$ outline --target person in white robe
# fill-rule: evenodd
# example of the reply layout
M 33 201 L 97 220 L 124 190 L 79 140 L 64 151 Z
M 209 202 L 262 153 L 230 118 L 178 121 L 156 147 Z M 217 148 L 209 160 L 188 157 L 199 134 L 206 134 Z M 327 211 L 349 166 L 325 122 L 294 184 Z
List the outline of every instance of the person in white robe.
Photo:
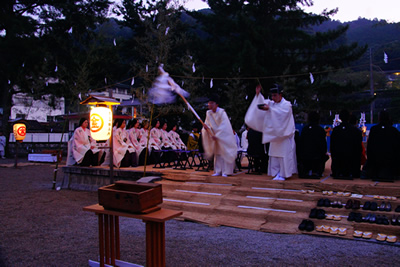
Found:
M 136 119 L 131 120 L 128 127 L 128 136 L 131 143 L 135 149 L 136 153 L 136 163 L 139 164 L 139 158 L 141 153 L 143 152 L 146 145 L 139 142 L 140 138 L 141 132 L 139 128 L 140 122 Z
M 117 119 L 115 125 L 115 130 L 113 130 L 113 164 L 118 168 L 122 167 L 137 166 L 136 161 L 136 155 L 135 150 L 133 146 L 129 141 L 127 132 L 125 129 L 126 124 L 125 120 L 121 119 Z M 110 153 L 107 153 L 105 159 L 104 163 L 101 165 L 109 165 L 110 157 Z
M 162 148 L 165 149 L 177 149 L 177 147 L 175 146 L 170 138 L 169 133 L 168 135 L 167 129 L 168 125 L 167 122 L 163 122 L 160 131 Z
M 86 118 L 81 118 L 79 123 L 79 127 L 75 130 L 73 135 L 69 141 L 68 144 L 67 162 L 66 163 L 67 166 L 75 165 L 84 166 L 97 166 L 99 158 L 98 157 L 98 152 L 100 151 L 97 147 L 96 142 L 91 136 L 89 128 L 88 129 L 89 123 Z
M 159 150 L 162 148 L 161 133 L 160 124 L 161 124 L 159 120 L 156 120 L 154 126 L 150 131 L 150 138 L 151 138 L 153 143 L 155 143 L 156 144 L 151 147 L 157 150 Z
M 234 166 L 237 153 L 237 146 L 232 127 L 228 117 L 224 109 L 218 107 L 219 100 L 219 96 L 213 95 L 208 103 L 208 110 L 206 114 L 205 124 L 202 130 L 202 138 L 205 155 L 210 160 L 214 155 L 214 172 L 213 176 L 221 176 L 226 177 L 233 174 Z
M 173 125 L 172 129 L 168 132 L 169 136 L 170 139 L 174 146 L 178 149 L 186 150 L 186 146 L 181 139 L 179 134 L 176 132 L 177 128 L 177 124 Z
M 297 172 L 296 147 L 294 138 L 295 134 L 295 125 L 293 116 L 291 103 L 282 97 L 282 87 L 276 84 L 275 87 L 270 89 L 271 96 L 272 100 L 265 99 L 261 93 L 261 85 L 256 86 L 256 94 L 245 116 L 245 122 L 250 128 L 263 133 L 262 143 L 270 143 L 269 154 L 268 175 L 274 176 L 273 180 L 284 180 L 290 177 Z

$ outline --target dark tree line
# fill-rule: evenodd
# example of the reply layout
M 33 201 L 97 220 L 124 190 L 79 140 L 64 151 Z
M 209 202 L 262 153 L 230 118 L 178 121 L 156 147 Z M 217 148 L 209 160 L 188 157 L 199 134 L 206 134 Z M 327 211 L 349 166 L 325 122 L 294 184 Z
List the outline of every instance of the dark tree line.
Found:
M 295 112 L 317 109 L 323 112 L 339 108 L 342 102 L 332 101 L 342 94 L 355 91 L 357 86 L 347 81 L 342 83 L 329 79 L 329 75 L 357 60 L 366 50 L 366 46 L 360 46 L 355 43 L 340 42 L 349 27 L 341 25 L 323 32 L 314 31 L 315 27 L 327 21 L 337 10 L 330 10 L 318 15 L 306 13 L 302 7 L 311 3 L 305 0 L 256 1 L 252 0 L 208 0 L 209 10 L 190 12 L 174 5 L 174 1 L 129 1 L 125 0 L 112 11 L 119 16 L 118 22 L 120 29 L 115 31 L 114 21 L 109 18 L 110 2 L 106 0 L 39 1 L 23 0 L 6 0 L 0 8 L 0 53 L 1 57 L 0 81 L 1 101 L 3 109 L 3 130 L 7 135 L 12 95 L 20 91 L 37 98 L 48 93 L 66 98 L 69 112 L 80 110 L 78 94 L 84 95 L 123 81 L 135 96 L 146 100 L 147 92 L 157 74 L 157 67 L 162 63 L 178 84 L 191 93 L 190 101 L 204 118 L 206 96 L 218 91 L 222 100 L 221 106 L 225 108 L 231 117 L 234 128 L 239 129 L 243 122 L 244 114 L 253 96 L 256 84 L 261 83 L 267 95 L 271 85 L 277 82 L 284 85 L 286 98 L 296 103 Z M 179 99 L 176 104 L 156 107 L 154 115 L 168 117 L 185 125 L 187 129 L 194 118 Z M 309 73 L 315 73 L 315 81 L 311 85 Z M 131 86 L 131 77 L 135 77 L 135 82 Z M 57 83 L 49 83 L 49 77 Z M 210 89 L 211 78 L 214 85 Z

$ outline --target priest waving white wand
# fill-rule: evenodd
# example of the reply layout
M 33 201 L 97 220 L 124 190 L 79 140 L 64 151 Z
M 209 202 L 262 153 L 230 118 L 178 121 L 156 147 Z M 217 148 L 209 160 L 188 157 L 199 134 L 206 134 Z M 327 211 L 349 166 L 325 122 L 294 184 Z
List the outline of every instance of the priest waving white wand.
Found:
M 175 82 L 163 68 L 162 64 L 158 69 L 159 71 L 159 75 L 153 83 L 152 87 L 149 92 L 150 101 L 155 104 L 160 104 L 171 103 L 175 101 L 175 97 L 174 93 L 180 96 L 187 105 L 189 109 L 207 130 L 210 135 L 214 137 L 214 134 L 210 128 L 206 126 L 200 117 L 194 109 L 186 99 L 186 98 L 190 94 L 184 90 L 177 84 Z

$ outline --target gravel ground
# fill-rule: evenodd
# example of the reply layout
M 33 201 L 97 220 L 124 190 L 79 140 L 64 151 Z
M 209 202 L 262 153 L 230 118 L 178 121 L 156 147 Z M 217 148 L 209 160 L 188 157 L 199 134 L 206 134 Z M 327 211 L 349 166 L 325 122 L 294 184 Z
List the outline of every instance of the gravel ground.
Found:
M 98 255 L 97 217 L 92 213 L 82 211 L 82 207 L 97 203 L 97 192 L 74 191 L 66 190 L 57 191 L 51 189 L 52 185 L 54 165 L 47 164 L 37 165 L 24 165 L 23 161 L 19 162 L 18 168 L 4 167 L 5 160 L 0 160 L 0 205 L 0 266 L 88 266 L 88 259 L 97 259 Z M 174 220 L 166 222 L 166 258 L 167 266 L 368 266 L 400 266 L 399 247 L 368 242 L 303 235 L 274 234 L 227 227 L 211 227 L 196 223 Z M 138 264 L 145 265 L 145 226 L 142 221 L 124 218 L 120 218 L 121 246 L 121 259 Z M 58 173 L 58 180 L 62 179 L 62 173 Z

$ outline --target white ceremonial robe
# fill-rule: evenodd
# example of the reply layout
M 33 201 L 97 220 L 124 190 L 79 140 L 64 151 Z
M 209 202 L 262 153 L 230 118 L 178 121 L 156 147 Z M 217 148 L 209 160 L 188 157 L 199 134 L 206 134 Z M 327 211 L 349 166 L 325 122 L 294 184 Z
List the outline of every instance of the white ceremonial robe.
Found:
M 88 128 L 83 129 L 82 127 L 78 127 L 74 132 L 73 136 L 71 138 L 68 143 L 67 161 L 66 165 L 69 166 L 73 165 L 76 163 L 80 164 L 82 161 L 87 151 L 91 149 L 91 146 L 96 146 L 96 141 L 91 137 L 90 132 Z M 95 148 L 91 151 L 95 153 L 99 152 L 99 148 Z
M 168 132 L 162 129 L 160 129 L 161 137 L 161 147 L 176 149 L 177 149 L 173 144 L 169 137 L 169 136 Z
M 178 133 L 172 130 L 170 130 L 168 134 L 169 134 L 169 137 L 173 144 L 177 149 L 181 149 L 186 150 L 186 146 L 181 139 Z
M 144 146 L 146 147 L 148 139 L 149 138 L 149 143 L 148 148 L 150 154 L 152 149 L 153 148 L 157 150 L 160 150 L 161 148 L 151 136 L 149 137 L 149 131 L 144 129 L 141 129 L 140 132 L 140 138 L 139 143 Z
M 161 129 L 156 128 L 152 128 L 150 131 L 150 138 L 155 145 L 156 146 L 152 145 L 152 147 L 155 149 L 161 149 L 162 145 L 161 137 L 162 139 L 161 133 Z
M 121 128 L 119 128 L 114 132 L 113 145 L 113 149 L 114 165 L 118 167 L 120 167 L 121 162 L 125 155 L 127 151 L 130 153 L 136 152 L 133 146 L 129 140 L 128 134 L 126 130 Z
M 131 128 L 128 132 L 129 139 L 131 143 L 135 149 L 137 157 L 136 157 L 138 162 L 140 154 L 145 147 L 147 145 L 139 143 L 139 135 L 141 135 L 140 130 L 140 129 L 135 128 Z
M 210 159 L 215 155 L 215 165 L 214 167 L 217 174 L 221 169 L 222 174 L 231 175 L 233 171 L 235 160 L 237 156 L 237 146 L 232 127 L 228 117 L 224 109 L 218 107 L 215 113 L 211 110 L 207 110 L 205 124 L 211 129 L 217 138 L 216 142 L 212 138 L 204 128 L 202 130 L 202 135 L 203 145 L 206 157 Z
M 291 103 L 283 98 L 278 104 L 268 99 L 266 101 L 261 94 L 255 96 L 245 116 L 245 122 L 250 128 L 263 133 L 263 143 L 270 143 L 269 152 L 270 161 L 269 162 L 268 175 L 274 176 L 278 174 L 276 170 L 279 169 L 279 175 L 285 178 L 287 178 L 298 172 L 297 171 L 296 146 L 294 139 L 295 131 L 295 125 L 293 116 Z M 270 107 L 268 111 L 258 109 L 257 104 L 266 104 Z M 279 158 L 271 161 L 271 157 Z M 279 167 L 274 163 L 279 162 Z

